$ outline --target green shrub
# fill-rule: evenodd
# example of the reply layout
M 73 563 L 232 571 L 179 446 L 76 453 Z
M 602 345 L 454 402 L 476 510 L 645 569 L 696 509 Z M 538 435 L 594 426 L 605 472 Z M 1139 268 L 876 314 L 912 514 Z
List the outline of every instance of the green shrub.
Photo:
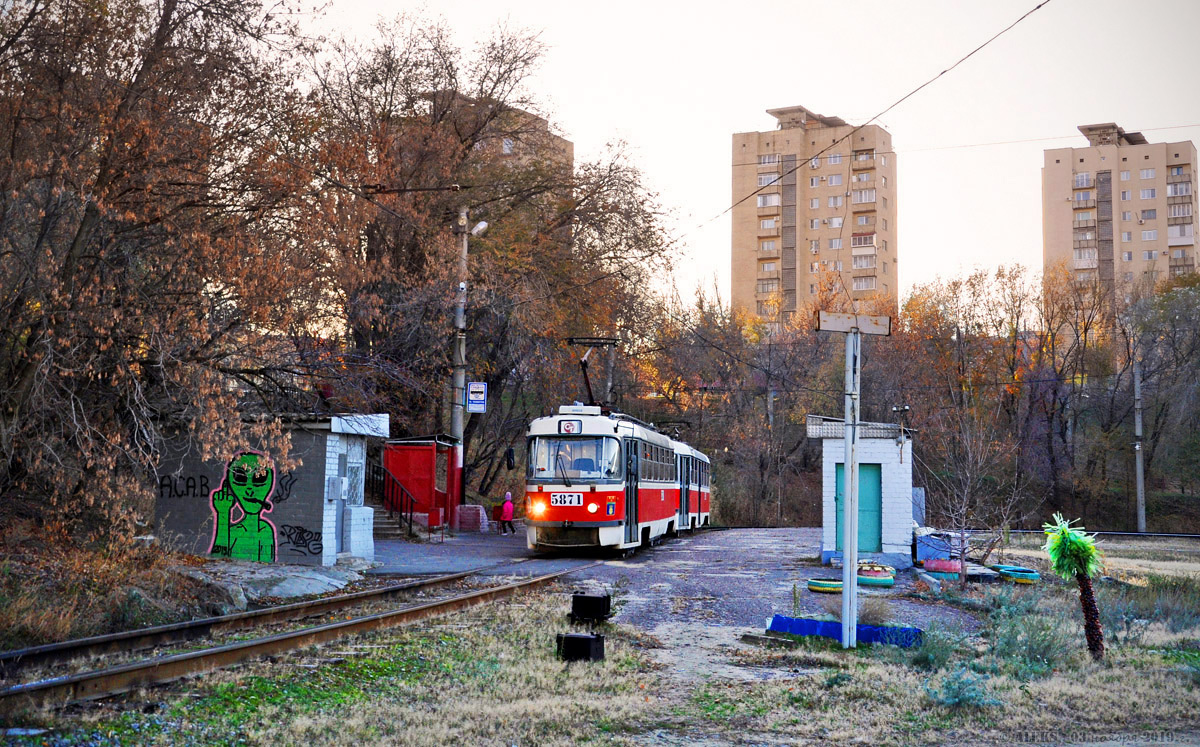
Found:
M 973 674 L 962 666 L 943 678 L 938 688 L 931 688 L 928 681 L 922 685 L 926 695 L 932 703 L 950 708 L 982 708 L 1003 706 L 1002 701 L 991 696 L 986 688 L 987 675 Z
M 1115 646 L 1136 646 L 1142 642 L 1150 621 L 1141 615 L 1137 604 L 1125 593 L 1108 589 L 1099 589 L 1097 595 L 1097 605 L 1107 644 Z
M 959 631 L 952 631 L 935 624 L 929 626 L 923 633 L 922 645 L 912 653 L 909 662 L 914 667 L 928 671 L 937 671 L 944 667 L 961 648 L 966 639 L 967 635 Z

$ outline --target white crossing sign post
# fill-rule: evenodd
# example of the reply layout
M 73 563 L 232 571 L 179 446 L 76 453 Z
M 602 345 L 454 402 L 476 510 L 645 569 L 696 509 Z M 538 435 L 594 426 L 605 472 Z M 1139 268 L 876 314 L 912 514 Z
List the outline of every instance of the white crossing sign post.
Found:
M 468 382 L 466 388 L 466 411 L 469 413 L 486 413 L 487 393 L 487 382 Z
M 842 621 L 842 648 L 856 648 L 858 609 L 857 596 L 858 534 L 858 479 L 857 446 L 860 399 L 861 363 L 861 334 L 890 335 L 890 317 L 817 311 L 816 330 L 847 332 L 845 366 L 845 415 L 843 435 L 844 439 L 842 546 L 843 550 Z

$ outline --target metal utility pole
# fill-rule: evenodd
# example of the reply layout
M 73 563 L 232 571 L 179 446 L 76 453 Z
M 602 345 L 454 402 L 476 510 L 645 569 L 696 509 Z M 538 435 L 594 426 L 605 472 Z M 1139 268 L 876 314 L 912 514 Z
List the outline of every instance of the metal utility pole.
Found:
M 854 648 L 857 644 L 858 605 L 857 601 L 858 529 L 858 478 L 857 447 L 860 406 L 861 356 L 861 334 L 890 335 L 890 317 L 827 312 L 819 311 L 817 315 L 817 329 L 846 332 L 845 376 L 843 494 L 842 547 L 843 551 L 842 594 L 842 648 Z
M 460 237 L 460 248 L 458 266 L 458 287 L 456 296 L 454 321 L 455 335 L 452 359 L 452 411 L 451 434 L 458 442 L 456 448 L 456 466 L 461 468 L 463 464 L 464 411 L 465 403 L 466 346 L 465 308 L 467 299 L 468 261 L 468 208 L 461 207 L 454 227 L 455 231 Z
M 1135 355 L 1133 367 L 1135 431 L 1136 489 L 1137 511 L 1137 532 L 1146 533 L 1144 470 L 1144 455 L 1142 439 L 1143 433 L 1143 409 L 1141 387 L 1141 369 L 1140 362 Z

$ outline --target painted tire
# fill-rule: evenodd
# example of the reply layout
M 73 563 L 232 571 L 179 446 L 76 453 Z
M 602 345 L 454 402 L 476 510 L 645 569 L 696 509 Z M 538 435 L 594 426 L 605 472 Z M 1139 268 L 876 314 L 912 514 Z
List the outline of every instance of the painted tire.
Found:
M 935 559 L 927 559 L 924 563 L 925 570 L 946 573 L 959 573 L 961 565 L 958 560 Z
M 841 593 L 843 585 L 841 579 L 809 579 L 807 585 L 809 590 L 813 592 L 824 593 Z
M 883 575 L 894 576 L 896 571 L 894 567 L 872 562 L 860 562 L 858 566 L 858 575 Z
M 1001 565 L 989 566 L 999 573 L 1002 579 L 1025 584 L 1034 584 L 1040 580 L 1040 574 L 1036 570 L 1017 566 Z
M 859 575 L 857 580 L 860 586 L 888 588 L 894 586 L 894 577 L 890 576 L 879 577 L 877 576 L 867 576 Z

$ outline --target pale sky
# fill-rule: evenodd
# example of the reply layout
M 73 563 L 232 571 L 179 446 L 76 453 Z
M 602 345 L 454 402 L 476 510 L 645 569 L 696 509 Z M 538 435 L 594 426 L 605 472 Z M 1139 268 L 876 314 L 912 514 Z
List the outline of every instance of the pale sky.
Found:
M 366 37 L 378 16 L 413 12 L 446 19 L 464 49 L 485 38 L 499 24 L 538 31 L 548 50 L 531 88 L 547 115 L 574 144 L 577 161 L 596 158 L 610 141 L 625 140 L 648 183 L 673 214 L 672 227 L 685 241 L 676 281 L 687 299 L 697 284 L 717 284 L 728 303 L 730 227 L 731 134 L 775 127 L 766 109 L 797 105 L 860 125 L 1036 6 L 1037 0 L 950 1 L 844 0 L 714 3 L 613 0 L 589 4 L 547 0 L 396 2 L 333 0 L 322 29 Z M 897 155 L 898 250 L 902 294 L 921 282 L 975 268 L 1018 263 L 1041 267 L 1040 172 L 1044 149 L 1087 145 L 1076 126 L 1107 121 L 1144 134 L 1150 142 L 1200 141 L 1200 43 L 1200 0 L 1052 0 L 1045 7 L 877 122 L 891 132 Z

